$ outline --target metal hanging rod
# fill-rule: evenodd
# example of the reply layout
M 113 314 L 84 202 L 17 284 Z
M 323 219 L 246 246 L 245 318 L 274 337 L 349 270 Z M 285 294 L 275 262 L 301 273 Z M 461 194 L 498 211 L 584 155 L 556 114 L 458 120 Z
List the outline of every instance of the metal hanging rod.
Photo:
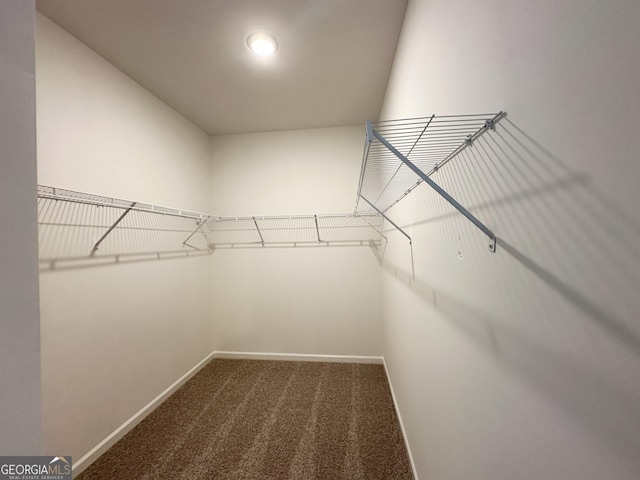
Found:
M 423 182 L 428 185 L 468 219 L 490 239 L 489 250 L 495 252 L 496 246 L 496 237 L 490 229 L 430 178 L 433 174 L 471 145 L 487 131 L 494 130 L 496 123 L 507 115 L 503 111 L 496 113 L 464 115 L 436 116 L 371 122 L 366 122 L 366 137 L 355 208 L 358 212 L 361 199 L 376 212 L 383 214 Z

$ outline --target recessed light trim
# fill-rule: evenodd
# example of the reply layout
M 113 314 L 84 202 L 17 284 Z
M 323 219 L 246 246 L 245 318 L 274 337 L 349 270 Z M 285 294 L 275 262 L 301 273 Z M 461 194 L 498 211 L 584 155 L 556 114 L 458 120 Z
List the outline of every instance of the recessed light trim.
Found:
M 265 57 L 273 54 L 277 51 L 278 45 L 275 39 L 271 36 L 265 33 L 261 32 L 255 32 L 250 35 L 247 39 L 247 44 L 250 49 L 254 54 Z

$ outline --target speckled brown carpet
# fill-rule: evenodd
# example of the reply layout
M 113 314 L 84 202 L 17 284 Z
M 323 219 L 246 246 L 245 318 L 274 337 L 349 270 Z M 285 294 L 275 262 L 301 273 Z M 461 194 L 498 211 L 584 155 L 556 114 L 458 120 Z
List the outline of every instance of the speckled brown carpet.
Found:
M 77 478 L 81 480 L 149 480 L 153 479 L 190 480 L 230 479 L 267 480 L 347 479 L 352 480 L 413 479 L 383 365 L 215 359 L 210 363 Z

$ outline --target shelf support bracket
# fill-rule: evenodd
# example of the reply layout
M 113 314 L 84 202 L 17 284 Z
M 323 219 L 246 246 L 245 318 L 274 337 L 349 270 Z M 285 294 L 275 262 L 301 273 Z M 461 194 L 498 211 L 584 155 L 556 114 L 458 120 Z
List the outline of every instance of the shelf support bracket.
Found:
M 373 132 L 373 128 L 371 120 L 367 120 L 365 124 L 366 128 L 365 144 L 364 147 L 363 158 L 359 180 L 357 192 L 356 196 L 356 200 L 354 209 L 357 211 L 359 201 L 366 169 L 369 150 L 370 146 L 374 139 Z
M 197 228 L 182 242 L 183 246 L 187 246 L 196 250 L 200 250 L 199 249 L 187 243 L 190 239 L 200 231 L 203 235 L 207 243 L 208 249 L 212 251 L 212 245 L 213 245 L 210 241 L 208 237 L 202 228 L 212 217 L 208 216 L 205 220 L 201 218 L 197 223 Z
M 318 224 L 318 220 L 317 215 L 314 215 L 315 229 L 316 229 L 317 239 L 318 243 L 322 243 L 320 236 L 319 228 Z
M 371 120 L 367 120 L 365 124 L 366 130 L 366 141 L 369 145 L 374 139 L 373 128 Z
M 264 247 L 264 239 L 261 232 L 255 217 L 252 217 L 255 226 L 258 234 L 260 238 L 260 242 Z
M 489 249 L 492 253 L 496 251 L 496 238 L 493 232 L 442 188 L 436 183 L 426 174 L 415 165 L 392 145 L 381 135 L 374 129 L 373 134 L 380 142 L 402 162 L 449 203 L 461 213 L 478 228 L 490 238 Z
M 378 209 L 375 205 L 365 198 L 364 196 L 360 195 L 360 197 L 378 213 L 409 240 L 409 244 L 412 244 L 412 240 L 410 236 L 400 227 L 394 222 L 384 213 Z
M 120 216 L 109 228 L 100 238 L 94 245 L 92 250 L 90 254 L 90 258 L 94 256 L 100 245 L 103 241 L 116 227 L 126 216 L 135 206 L 137 202 L 133 202 Z

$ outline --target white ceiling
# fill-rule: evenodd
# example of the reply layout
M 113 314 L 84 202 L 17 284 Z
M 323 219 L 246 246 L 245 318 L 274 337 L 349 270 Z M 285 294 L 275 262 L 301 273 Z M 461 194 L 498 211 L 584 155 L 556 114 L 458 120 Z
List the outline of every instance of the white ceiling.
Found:
M 186 117 L 210 134 L 244 133 L 359 124 L 368 119 L 376 119 L 380 109 L 402 23 L 407 0 L 37 0 L 38 10 L 105 58 Z M 277 38 L 279 49 L 273 57 L 257 58 L 246 46 L 247 35 L 258 30 L 268 32 Z

